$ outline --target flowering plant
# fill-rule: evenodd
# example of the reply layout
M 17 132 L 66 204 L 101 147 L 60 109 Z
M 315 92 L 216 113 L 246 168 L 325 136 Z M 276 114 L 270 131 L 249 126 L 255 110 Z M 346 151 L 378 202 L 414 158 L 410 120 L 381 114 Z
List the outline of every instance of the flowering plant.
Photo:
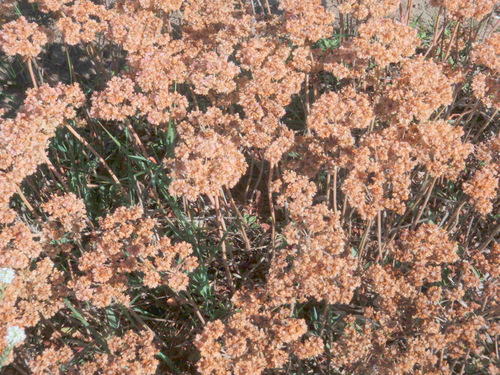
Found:
M 498 374 L 499 360 L 500 192 L 500 36 L 496 0 L 116 0 L 3 0 L 0 5 L 0 302 L 0 367 L 22 374 L 297 374 Z

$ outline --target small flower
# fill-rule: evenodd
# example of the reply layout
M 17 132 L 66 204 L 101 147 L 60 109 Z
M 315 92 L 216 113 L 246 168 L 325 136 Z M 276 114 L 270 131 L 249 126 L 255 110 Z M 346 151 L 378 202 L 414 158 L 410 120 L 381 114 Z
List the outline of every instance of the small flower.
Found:
M 6 339 L 9 346 L 14 346 L 22 342 L 27 338 L 23 329 L 17 326 L 12 326 L 7 329 L 7 334 Z
M 13 269 L 9 268 L 1 268 L 0 271 L 0 283 L 8 284 L 12 283 L 13 280 L 15 276 L 15 273 Z

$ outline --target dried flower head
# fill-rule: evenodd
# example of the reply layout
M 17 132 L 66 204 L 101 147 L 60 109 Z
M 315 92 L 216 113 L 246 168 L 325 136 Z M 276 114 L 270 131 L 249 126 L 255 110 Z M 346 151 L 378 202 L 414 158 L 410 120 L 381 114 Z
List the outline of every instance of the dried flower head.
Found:
M 233 188 L 246 171 L 247 165 L 243 155 L 229 138 L 218 134 L 214 131 L 209 129 L 197 131 L 187 123 L 183 130 L 182 143 L 178 145 L 175 151 L 175 160 L 167 162 L 172 171 L 171 175 L 174 179 L 169 188 L 172 195 L 177 196 L 183 196 L 190 200 L 195 200 L 202 194 L 215 197 L 220 195 L 222 187 Z
M 74 118 L 76 113 L 74 108 L 82 105 L 86 99 L 76 83 L 70 86 L 59 84 L 55 87 L 44 85 L 36 89 L 29 89 L 23 106 L 14 119 L 1 120 L 0 135 L 0 222 L 10 223 L 15 219 L 8 207 L 10 199 L 16 190 L 16 186 L 20 184 L 25 177 L 35 172 L 38 166 L 46 161 L 45 150 L 51 137 L 53 137 L 57 128 L 63 124 L 65 120 Z
M 61 10 L 64 15 L 58 19 L 56 25 L 63 35 L 64 41 L 70 45 L 75 45 L 81 43 L 88 43 L 94 41 L 97 35 L 106 31 L 108 27 L 107 21 L 112 18 L 112 12 L 108 11 L 103 5 L 98 5 L 91 1 L 87 0 L 79 0 L 68 6 L 62 6 Z
M 493 72 L 500 72 L 500 34 L 497 33 L 492 35 L 483 42 L 476 45 L 471 53 L 471 57 L 473 61 L 477 64 L 483 65 Z
M 284 12 L 284 25 L 283 30 L 293 43 L 299 45 L 315 42 L 322 38 L 330 36 L 333 32 L 333 23 L 335 19 L 334 14 L 328 11 L 322 6 L 322 2 L 318 0 L 300 1 L 302 0 L 280 0 L 280 7 Z
M 351 131 L 355 129 L 360 129 L 367 128 L 373 119 L 373 115 L 372 110 L 368 96 L 364 94 L 359 94 L 352 88 L 347 88 L 338 94 L 334 92 L 323 94 L 314 104 L 310 114 L 307 119 L 308 126 L 311 130 L 315 131 L 320 138 L 324 138 L 332 140 L 341 147 L 353 146 L 355 141 Z
M 180 9 L 182 4 L 183 4 L 183 0 L 138 0 L 138 2 L 142 8 L 147 9 L 160 10 L 166 13 L 174 12 Z
M 405 57 L 409 57 L 413 55 L 420 42 L 417 36 L 417 30 L 396 22 L 389 19 L 373 19 L 361 25 L 358 30 L 359 36 L 352 41 L 352 45 L 356 50 L 357 57 L 363 59 L 373 59 L 381 67 L 385 67 L 392 63 L 396 63 L 402 61 Z
M 46 33 L 35 23 L 28 22 L 24 16 L 22 16 L 16 20 L 6 23 L 0 31 L 0 46 L 7 55 L 12 56 L 18 54 L 27 60 L 36 57 L 41 52 L 42 48 L 48 41 Z
M 70 286 L 74 289 L 76 298 L 85 301 L 89 300 L 98 307 L 105 307 L 115 303 L 126 305 L 130 303 L 128 279 L 128 275 L 136 274 L 143 274 L 143 284 L 151 288 L 155 288 L 166 283 L 175 291 L 185 290 L 189 282 L 189 278 L 186 272 L 192 272 L 197 266 L 197 260 L 191 255 L 192 249 L 190 245 L 183 242 L 172 244 L 169 238 L 164 237 L 156 241 L 154 231 L 156 220 L 149 218 L 142 218 L 143 212 L 140 207 L 121 207 L 112 214 L 100 220 L 100 231 L 98 237 L 91 250 L 83 254 L 79 259 L 79 268 L 83 275 L 76 280 L 71 282 Z
M 461 19 L 468 18 L 474 18 L 480 20 L 486 15 L 492 11 L 496 4 L 496 0 L 431 0 L 430 4 L 437 7 L 444 7 L 450 12 L 453 17 Z
M 52 197 L 51 200 L 43 204 L 42 208 L 49 214 L 49 218 L 45 224 L 43 229 L 48 240 L 59 240 L 63 238 L 66 233 L 71 237 L 75 238 L 79 238 L 82 231 L 86 226 L 87 212 L 83 200 L 78 198 L 72 192 L 65 195 Z
M 236 89 L 236 83 L 235 79 L 240 72 L 240 68 L 232 62 L 228 61 L 228 57 L 224 56 L 219 56 L 216 52 L 210 51 L 199 55 L 193 62 L 190 67 L 190 71 L 189 78 L 193 83 L 196 93 L 202 95 L 207 95 L 211 92 L 228 94 Z
M 414 145 L 413 152 L 419 162 L 423 164 L 432 176 L 437 177 L 444 176 L 454 181 L 465 168 L 465 161 L 468 156 L 473 150 L 473 145 L 469 143 L 463 143 L 461 139 L 463 132 L 461 128 L 452 126 L 447 122 L 443 120 L 437 121 L 428 121 L 415 124 L 411 129 L 410 143 Z
M 155 336 L 153 332 L 149 331 L 136 332 L 132 331 L 128 331 L 121 337 L 115 336 L 106 341 L 109 348 L 109 353 L 96 354 L 93 361 L 90 361 L 82 365 L 78 370 L 82 374 L 89 375 L 104 372 L 104 373 L 125 374 L 129 375 L 136 374 L 152 375 L 156 373 L 159 362 L 155 357 L 158 351 L 153 341 Z
M 135 114 L 137 110 L 138 103 L 140 95 L 135 94 L 134 83 L 130 78 L 123 78 L 115 76 L 107 83 L 107 87 L 102 92 L 94 92 L 92 99 L 92 104 L 93 102 L 91 113 L 93 116 L 101 118 L 105 120 L 123 120 Z
M 492 166 L 488 165 L 478 170 L 474 175 L 471 180 L 465 183 L 463 187 L 463 191 L 470 196 L 472 201 L 477 209 L 482 215 L 486 215 L 492 211 L 493 207 L 492 201 L 498 196 L 499 182 L 499 176 L 497 170 Z
M 70 366 L 69 365 L 70 360 L 74 357 L 73 351 L 70 347 L 64 346 L 59 348 L 55 345 L 47 348 L 39 355 L 34 358 L 29 364 L 30 370 L 35 374 L 40 374 L 49 373 L 55 375 L 63 375 Z
M 225 324 L 220 321 L 211 322 L 206 325 L 202 333 L 196 336 L 195 343 L 202 356 L 196 367 L 201 374 L 208 375 L 215 373 L 229 373 L 241 375 L 248 374 L 261 374 L 266 369 L 278 368 L 282 366 L 288 361 L 289 353 L 285 350 L 287 346 L 291 347 L 308 331 L 304 320 L 289 318 L 289 309 L 272 309 L 265 305 L 265 293 L 258 291 L 254 293 L 243 291 L 236 294 L 233 298 L 234 303 L 241 311 L 232 315 Z M 318 352 L 312 351 L 308 353 L 310 357 Z
M 472 87 L 475 97 L 479 99 L 485 106 L 496 109 L 500 109 L 500 79 L 493 76 L 489 76 L 485 74 L 479 73 L 474 78 L 472 83 Z
M 350 171 L 348 177 L 343 181 L 342 190 L 346 193 L 350 205 L 356 209 L 363 219 L 373 219 L 377 213 L 387 209 L 402 213 L 406 210 L 406 202 L 410 196 L 411 173 L 416 163 L 412 157 L 412 146 L 401 138 L 396 130 L 390 128 L 378 133 L 369 134 L 361 140 L 360 147 L 352 151 L 349 167 Z
M 382 95 L 387 99 L 393 102 L 392 104 L 383 102 L 381 117 L 384 118 L 391 114 L 395 114 L 397 120 L 403 124 L 406 124 L 414 118 L 421 121 L 428 119 L 430 115 L 442 105 L 448 105 L 452 100 L 452 82 L 443 72 L 442 67 L 432 61 L 425 60 L 421 57 L 402 62 L 400 75 L 395 78 L 392 84 Z M 393 106 L 396 110 L 391 110 Z
M 359 20 L 363 20 L 369 17 L 372 18 L 382 18 L 392 12 L 396 10 L 399 4 L 399 0 L 348 0 L 343 2 L 339 6 L 339 12 L 346 14 L 352 14 L 355 18 Z
M 62 6 L 66 4 L 72 2 L 69 0 L 29 0 L 30 3 L 38 3 L 40 7 L 40 9 L 44 12 L 55 12 L 61 9 Z

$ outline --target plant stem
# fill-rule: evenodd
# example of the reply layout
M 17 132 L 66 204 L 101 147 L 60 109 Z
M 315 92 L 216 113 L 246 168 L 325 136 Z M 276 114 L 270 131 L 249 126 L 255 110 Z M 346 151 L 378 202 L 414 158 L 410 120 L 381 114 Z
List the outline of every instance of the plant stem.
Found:
M 221 212 L 219 203 L 219 199 L 217 196 L 213 198 L 215 208 L 219 231 L 219 235 L 221 243 L 222 257 L 223 263 L 228 280 L 231 290 L 234 295 L 235 289 L 233 278 L 230 270 L 227 253 L 226 243 L 224 238 L 225 226 Z
M 451 38 L 445 55 L 443 59 L 445 61 L 447 60 L 451 50 L 453 44 L 459 27 L 460 26 L 460 22 L 457 22 L 454 28 L 453 33 Z
M 65 125 L 68 130 L 84 145 L 93 153 L 95 157 L 99 159 L 99 160 L 103 165 L 111 176 L 114 182 L 125 192 L 123 186 L 115 174 L 109 166 L 103 157 L 99 155 L 95 149 L 82 137 L 80 135 L 72 126 L 66 123 Z
M 32 63 L 32 59 L 29 59 L 27 62 L 27 64 L 30 75 L 32 82 L 33 85 L 36 90 L 38 87 L 37 81 L 34 73 Z
M 426 207 L 433 189 L 437 179 L 437 177 L 434 177 L 429 187 L 428 188 L 426 196 L 424 201 L 417 215 L 414 220 L 413 224 L 412 225 L 412 229 L 415 229 Z
M 271 229 L 272 249 L 274 250 L 275 248 L 276 230 L 276 220 L 274 204 L 272 194 L 272 181 L 274 166 L 273 164 L 270 164 L 270 167 L 268 179 L 268 196 L 269 204 L 271 215 L 272 226 Z

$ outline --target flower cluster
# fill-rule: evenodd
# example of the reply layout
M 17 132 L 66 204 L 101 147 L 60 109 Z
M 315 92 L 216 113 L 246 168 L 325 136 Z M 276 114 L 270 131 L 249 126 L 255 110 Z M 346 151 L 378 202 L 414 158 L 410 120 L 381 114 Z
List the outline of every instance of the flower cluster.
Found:
M 47 44 L 48 40 L 47 34 L 35 23 L 28 22 L 24 16 L 23 16 L 15 20 L 5 24 L 0 31 L 0 46 L 5 53 L 10 56 L 19 55 L 27 60 L 32 59 L 39 55 L 44 45 Z
M 207 324 L 202 333 L 197 336 L 195 343 L 202 357 L 197 366 L 200 373 L 205 375 L 230 373 L 241 375 L 249 373 L 259 375 L 267 368 L 275 368 L 283 366 L 288 360 L 290 355 L 287 347 L 292 351 L 297 350 L 298 355 L 304 358 L 313 357 L 323 351 L 323 344 L 321 340 L 301 342 L 298 340 L 308 331 L 304 320 L 290 317 L 290 312 L 287 308 L 274 309 L 266 304 L 266 294 L 263 290 L 250 293 L 242 291 L 233 297 L 234 304 L 241 312 L 233 314 L 225 324 L 220 321 L 215 321 Z
M 75 194 L 70 193 L 65 195 L 52 197 L 50 200 L 42 205 L 43 210 L 48 213 L 49 218 L 44 224 L 44 234 L 48 243 L 52 240 L 60 240 L 67 234 L 76 238 L 78 238 L 83 230 L 86 226 L 87 212 L 83 200 L 77 198 Z
M 96 354 L 94 360 L 86 363 L 78 369 L 79 373 L 86 375 L 98 374 L 102 372 L 131 375 L 134 374 L 155 375 L 159 361 L 155 357 L 157 350 L 153 341 L 155 335 L 151 332 L 140 332 L 128 331 L 121 337 L 112 337 L 106 342 L 110 353 Z
M 342 2 L 339 6 L 339 11 L 344 14 L 351 14 L 357 19 L 362 20 L 368 18 L 381 18 L 390 13 L 396 10 L 399 4 L 399 0 L 348 0 Z
M 486 15 L 492 11 L 496 4 L 496 0 L 472 0 L 474 1 L 466 0 L 431 0 L 430 4 L 437 7 L 443 7 L 447 9 L 453 17 L 460 19 L 474 18 L 480 20 Z
M 66 120 L 74 118 L 76 113 L 74 108 L 83 105 L 84 97 L 77 84 L 69 86 L 60 84 L 55 87 L 44 85 L 37 89 L 29 89 L 23 106 L 14 119 L 0 119 L 0 126 L 0 223 L 8 223 L 14 221 L 14 215 L 8 207 L 10 199 L 24 178 L 34 173 L 39 165 L 46 162 L 46 149 L 50 140 L 54 135 L 57 128 L 63 125 Z
M 87 43 L 95 40 L 97 35 L 107 30 L 107 24 L 105 21 L 109 21 L 111 14 L 103 5 L 97 5 L 93 2 L 88 0 L 80 0 L 71 5 L 64 5 L 57 9 L 65 15 L 57 20 L 57 28 L 62 32 L 65 42 L 69 45 L 75 45 L 81 43 Z
M 473 80 L 472 87 L 477 98 L 479 98 L 483 103 L 489 107 L 493 107 L 498 110 L 500 107 L 500 78 L 498 77 L 500 72 L 500 34 L 493 34 L 493 35 L 480 44 L 476 45 L 472 53 L 472 57 L 475 63 L 486 67 L 486 70 L 476 75 Z
M 420 41 L 417 37 L 417 31 L 407 26 L 400 24 L 389 19 L 373 19 L 361 25 L 358 30 L 359 36 L 353 39 L 352 43 L 358 57 L 362 59 L 373 59 L 381 67 L 385 67 L 392 63 L 397 63 L 401 61 L 406 57 L 412 56 L 419 45 Z
M 0 367 L 13 360 L 12 348 L 23 342 L 27 338 L 23 329 L 33 327 L 42 319 L 49 319 L 57 313 L 63 306 L 62 298 L 64 294 L 63 277 L 62 273 L 56 269 L 54 263 L 48 258 L 42 255 L 43 249 L 39 240 L 24 223 L 19 222 L 4 227 L 0 235 L 0 337 L 5 333 L 5 343 L 0 339 Z
M 174 161 L 169 162 L 172 171 L 171 175 L 174 179 L 169 189 L 173 196 L 183 196 L 191 200 L 195 200 L 202 194 L 216 197 L 220 195 L 223 187 L 233 188 L 248 168 L 244 157 L 229 137 L 222 136 L 210 129 L 197 131 L 187 123 L 183 128 L 183 142 L 176 148 Z
M 186 272 L 193 271 L 197 266 L 197 260 L 191 255 L 192 247 L 186 243 L 171 244 L 169 237 L 164 237 L 156 242 L 154 230 L 156 220 L 149 218 L 142 218 L 143 212 L 141 208 L 137 207 L 128 208 L 122 207 L 100 221 L 100 232 L 95 233 L 96 239 L 91 250 L 83 254 L 79 260 L 79 270 L 84 274 L 71 282 L 69 286 L 74 290 L 76 298 L 82 301 L 90 301 L 98 307 L 105 307 L 117 302 L 126 306 L 130 304 L 130 297 L 128 293 L 128 275 L 134 274 L 143 275 L 143 284 L 151 289 L 167 283 L 174 291 L 185 290 L 189 280 Z

